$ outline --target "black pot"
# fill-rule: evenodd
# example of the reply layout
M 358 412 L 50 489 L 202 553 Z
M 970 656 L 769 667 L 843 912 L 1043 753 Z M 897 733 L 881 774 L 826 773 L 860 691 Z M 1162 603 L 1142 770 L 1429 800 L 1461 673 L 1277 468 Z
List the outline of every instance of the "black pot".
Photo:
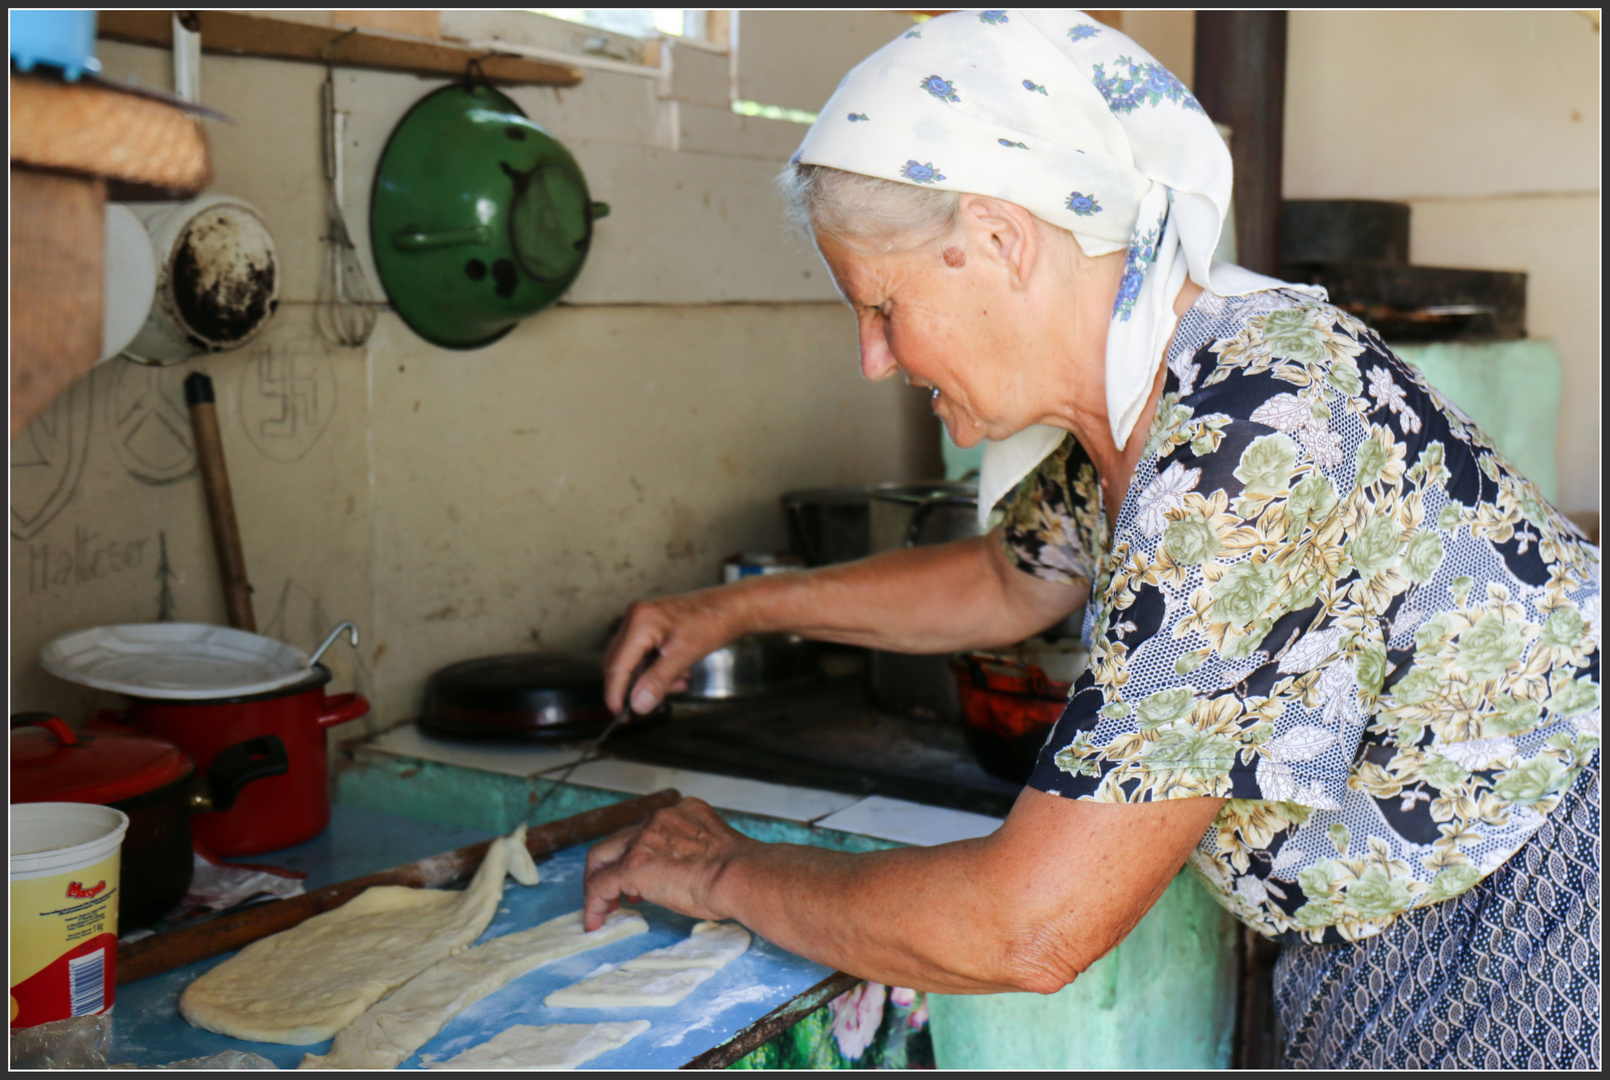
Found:
M 434 673 L 427 681 L 424 709 L 417 724 L 428 733 L 441 736 L 542 742 L 587 739 L 602 734 L 614 717 L 604 700 L 604 678 L 601 657 L 593 654 L 519 653 L 462 661 Z M 664 704 L 646 716 L 631 716 L 624 728 L 639 730 L 668 716 L 669 708 Z
M 284 745 L 277 736 L 267 735 L 242 743 L 220 754 L 204 776 L 190 775 L 142 795 L 108 804 L 130 817 L 122 848 L 120 879 L 119 934 L 151 925 L 183 899 L 193 880 L 194 866 L 191 815 L 229 809 L 242 789 L 255 780 L 286 773 L 289 763 Z
M 193 775 L 140 796 L 108 804 L 129 816 L 129 826 L 122 845 L 118 934 L 151 925 L 183 899 L 192 883 L 194 866 L 190 820 Z
M 870 519 L 869 496 L 862 488 L 823 488 L 788 492 L 782 496 L 792 551 L 813 567 L 861 559 L 870 554 Z

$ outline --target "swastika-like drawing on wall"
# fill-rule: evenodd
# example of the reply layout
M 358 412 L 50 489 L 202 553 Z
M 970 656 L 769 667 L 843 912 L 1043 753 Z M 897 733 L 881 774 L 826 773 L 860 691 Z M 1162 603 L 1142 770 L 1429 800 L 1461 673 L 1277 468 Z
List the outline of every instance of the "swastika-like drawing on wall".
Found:
M 186 479 L 195 472 L 196 464 L 191 421 L 183 401 L 182 380 L 187 371 L 177 367 L 155 367 L 119 361 L 106 377 L 102 394 L 108 436 L 119 460 L 131 477 L 149 485 L 164 485 Z
M 92 409 L 91 380 L 82 377 L 41 412 L 12 444 L 10 522 L 11 536 L 20 541 L 29 541 L 52 522 L 76 495 L 87 456 Z
M 329 425 L 336 407 L 336 381 L 333 365 L 318 344 L 309 340 L 281 340 L 257 346 L 244 368 L 240 399 L 240 415 L 250 441 L 260 453 L 273 460 L 289 463 L 300 460 L 316 444 Z

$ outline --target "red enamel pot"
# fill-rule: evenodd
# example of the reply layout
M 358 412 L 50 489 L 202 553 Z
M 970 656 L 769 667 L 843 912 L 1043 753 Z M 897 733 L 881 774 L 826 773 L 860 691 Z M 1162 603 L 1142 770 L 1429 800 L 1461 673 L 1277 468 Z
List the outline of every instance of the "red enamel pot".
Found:
M 285 774 L 262 779 L 242 789 L 229 809 L 196 817 L 191 824 L 196 842 L 218 856 L 235 857 L 272 851 L 302 843 L 321 833 L 331 821 L 326 730 L 368 714 L 370 703 L 358 692 L 327 696 L 324 689 L 332 674 L 322 665 L 315 665 L 305 679 L 285 688 L 243 697 L 180 701 L 133 698 L 124 721 L 136 729 L 171 741 L 193 760 L 198 771 L 205 774 L 219 754 L 249 739 L 273 734 L 284 744 L 288 765 Z

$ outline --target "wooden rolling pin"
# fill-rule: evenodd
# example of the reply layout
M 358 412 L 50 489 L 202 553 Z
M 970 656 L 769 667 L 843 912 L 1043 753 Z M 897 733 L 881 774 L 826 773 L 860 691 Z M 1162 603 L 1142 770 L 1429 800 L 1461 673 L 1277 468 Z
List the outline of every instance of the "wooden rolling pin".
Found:
M 473 875 L 484 857 L 491 841 L 485 841 L 286 899 L 249 906 L 203 923 L 156 934 L 118 948 L 116 964 L 118 984 L 125 984 L 233 950 L 292 927 L 313 916 L 340 906 L 367 888 L 383 884 L 427 888 L 444 886 Z M 667 789 L 603 807 L 529 829 L 525 844 L 535 859 L 611 834 L 648 816 L 652 811 L 673 805 L 682 797 L 675 789 Z
M 212 383 L 207 375 L 197 372 L 188 376 L 184 383 L 186 401 L 191 415 L 195 444 L 223 586 L 229 625 L 255 634 L 256 624 L 230 484 L 224 457 Z

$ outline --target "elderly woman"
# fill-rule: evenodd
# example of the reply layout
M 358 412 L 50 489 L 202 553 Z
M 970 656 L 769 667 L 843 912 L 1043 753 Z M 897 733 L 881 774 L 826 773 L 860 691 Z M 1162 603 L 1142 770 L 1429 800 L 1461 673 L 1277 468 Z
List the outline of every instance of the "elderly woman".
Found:
M 697 658 L 743 633 L 781 631 L 880 649 L 932 653 L 1020 642 L 1084 606 L 1091 659 L 1010 815 L 991 837 L 933 847 L 853 854 L 750 841 L 693 799 L 593 848 L 585 890 L 590 925 L 623 899 L 642 898 L 703 919 L 736 919 L 784 948 L 870 979 L 943 993 L 1056 992 L 1120 942 L 1187 861 L 1238 919 L 1283 944 L 1275 989 L 1290 1065 L 1371 1066 L 1598 1066 L 1599 555 L 1473 425 L 1359 321 L 1307 290 L 1212 261 L 1231 189 L 1231 160 L 1206 114 L 1178 81 L 1128 39 L 1076 12 L 1016 11 L 942 15 L 893 41 L 847 75 L 781 180 L 859 323 L 862 373 L 932 389 L 934 408 L 958 446 L 986 441 L 980 508 L 1009 495 L 1004 525 L 987 536 L 635 605 L 610 652 L 609 696 L 618 705 L 637 661 L 656 648 L 660 656 L 631 689 L 632 707 L 646 712 Z

